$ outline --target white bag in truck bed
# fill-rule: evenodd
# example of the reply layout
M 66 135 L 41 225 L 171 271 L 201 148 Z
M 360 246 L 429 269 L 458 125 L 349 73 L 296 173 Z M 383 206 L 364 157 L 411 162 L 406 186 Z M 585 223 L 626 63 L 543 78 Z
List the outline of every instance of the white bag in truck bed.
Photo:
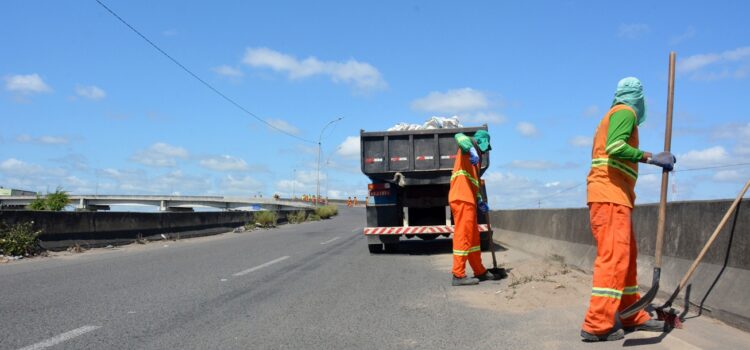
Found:
M 454 116 L 449 118 L 434 116 L 421 125 L 417 124 L 412 124 L 401 122 L 386 130 L 389 131 L 420 130 L 438 129 L 447 128 L 461 128 L 462 126 L 459 121 L 458 116 Z

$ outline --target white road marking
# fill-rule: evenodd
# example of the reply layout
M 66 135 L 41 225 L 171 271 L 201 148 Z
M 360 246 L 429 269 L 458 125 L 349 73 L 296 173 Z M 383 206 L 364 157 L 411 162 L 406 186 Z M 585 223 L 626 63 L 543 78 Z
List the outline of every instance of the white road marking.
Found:
M 225 278 L 223 278 L 219 281 L 224 282 L 228 280 Z
M 324 245 L 332 242 L 338 239 L 339 239 L 339 237 L 335 237 L 327 241 L 319 243 L 322 245 Z
M 242 276 L 260 269 L 271 265 L 289 258 L 289 256 L 284 256 L 268 262 L 240 272 L 233 274 L 233 276 Z
M 85 326 L 61 334 L 57 336 L 29 346 L 19 349 L 20 350 L 37 350 L 47 348 L 58 344 L 82 335 L 95 330 L 101 328 L 101 326 Z

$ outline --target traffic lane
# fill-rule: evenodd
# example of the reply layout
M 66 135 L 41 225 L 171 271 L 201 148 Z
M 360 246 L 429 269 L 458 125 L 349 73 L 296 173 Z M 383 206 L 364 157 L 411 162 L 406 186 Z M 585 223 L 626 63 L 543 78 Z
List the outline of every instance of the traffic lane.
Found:
M 3 314 L 14 315 L 13 322 L 6 318 L 1 322 L 0 334 L 4 340 L 1 348 L 9 348 L 38 339 L 35 334 L 49 335 L 67 331 L 74 325 L 101 322 L 122 315 L 128 318 L 139 318 L 133 315 L 169 315 L 177 305 L 190 305 L 204 298 L 216 297 L 224 292 L 221 279 L 229 280 L 233 274 L 279 258 L 276 252 L 285 251 L 297 256 L 306 249 L 320 249 L 320 242 L 300 239 L 300 234 L 310 231 L 321 232 L 321 238 L 328 237 L 334 229 L 348 225 L 345 219 L 334 219 L 313 223 L 284 226 L 278 229 L 237 235 L 226 239 L 183 245 L 175 244 L 173 249 L 139 251 L 132 255 L 98 256 L 90 261 L 68 262 L 60 264 L 49 258 L 50 266 L 39 264 L 30 271 L 21 272 L 5 271 L 1 284 L 6 292 L 0 303 Z M 342 236 L 346 234 L 355 235 L 351 230 L 340 230 Z
M 243 294 L 200 312 L 194 320 L 183 325 L 182 331 L 165 333 L 146 348 L 206 348 L 227 349 L 244 347 L 261 348 L 295 348 L 318 349 L 345 348 L 375 349 L 392 348 L 463 348 L 486 342 L 486 337 L 473 334 L 500 334 L 514 319 L 500 318 L 490 311 L 468 307 L 451 296 L 450 276 L 436 270 L 425 256 L 405 254 L 369 255 L 364 237 L 353 237 L 336 244 L 338 249 L 310 256 L 303 265 L 289 268 L 282 278 L 266 281 L 256 291 L 257 295 Z M 516 344 L 513 333 L 506 332 L 503 338 L 505 346 Z M 438 252 L 442 259 L 451 259 L 450 253 Z

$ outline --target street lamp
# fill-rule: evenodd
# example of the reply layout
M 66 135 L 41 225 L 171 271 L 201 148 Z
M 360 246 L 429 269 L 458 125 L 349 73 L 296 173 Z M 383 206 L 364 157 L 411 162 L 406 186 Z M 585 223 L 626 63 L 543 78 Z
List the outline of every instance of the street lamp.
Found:
M 317 169 L 317 177 L 316 196 L 315 201 L 316 207 L 318 204 L 318 200 L 320 197 L 320 165 L 321 147 L 321 143 L 323 134 L 326 128 L 332 124 L 339 121 L 343 119 L 343 116 L 333 120 L 327 123 L 323 128 L 320 133 L 318 141 L 318 146 Z
M 295 193 L 296 175 L 296 169 L 297 168 L 293 169 L 293 191 L 292 200 L 295 200 L 296 196 Z

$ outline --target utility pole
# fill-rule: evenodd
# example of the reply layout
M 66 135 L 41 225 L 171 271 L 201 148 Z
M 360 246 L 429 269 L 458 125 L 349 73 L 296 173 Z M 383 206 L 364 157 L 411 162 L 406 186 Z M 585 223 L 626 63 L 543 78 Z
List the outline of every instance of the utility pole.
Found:
M 343 119 L 343 116 L 333 120 L 327 123 L 322 129 L 319 136 L 318 143 L 317 167 L 317 180 L 315 204 L 317 207 L 318 203 L 318 199 L 320 198 L 320 162 L 322 139 L 323 134 L 326 128 L 332 124 L 339 121 Z

